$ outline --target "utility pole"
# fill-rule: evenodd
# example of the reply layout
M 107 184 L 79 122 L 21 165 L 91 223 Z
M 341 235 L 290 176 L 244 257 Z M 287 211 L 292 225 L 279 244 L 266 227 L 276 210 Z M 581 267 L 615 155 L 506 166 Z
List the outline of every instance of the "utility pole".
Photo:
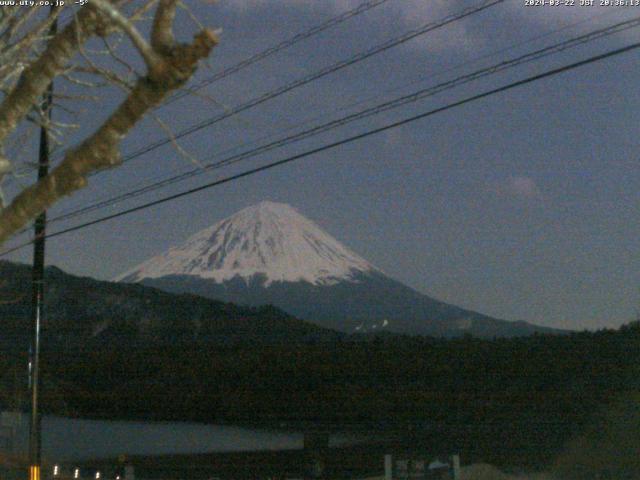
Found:
M 43 211 L 35 220 L 34 230 L 35 236 L 33 256 L 32 283 L 32 312 L 31 317 L 33 329 L 33 336 L 30 355 L 31 417 L 29 435 L 29 480 L 41 480 L 41 418 L 39 408 L 40 374 L 40 340 L 43 308 L 46 218 L 46 211 Z M 38 172 L 38 181 L 49 175 L 49 141 L 47 121 L 51 119 L 51 112 L 53 100 L 53 81 L 43 96 L 41 107 L 44 117 L 40 132 Z M 57 33 L 57 18 L 52 24 L 48 32 L 50 37 Z M 54 8 L 52 5 L 50 14 L 55 15 Z

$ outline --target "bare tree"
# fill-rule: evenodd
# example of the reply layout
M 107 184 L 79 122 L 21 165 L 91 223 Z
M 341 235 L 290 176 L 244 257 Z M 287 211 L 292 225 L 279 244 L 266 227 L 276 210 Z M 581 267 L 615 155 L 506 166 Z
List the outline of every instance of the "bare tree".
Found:
M 22 189 L 0 212 L 0 244 L 25 226 L 40 213 L 62 198 L 85 186 L 89 173 L 116 166 L 122 161 L 119 151 L 121 142 L 139 121 L 166 98 L 169 93 L 183 86 L 194 74 L 200 60 L 206 58 L 217 43 L 216 33 L 211 29 L 199 27 L 191 43 L 178 43 L 174 37 L 174 26 L 179 0 L 144 0 L 138 5 L 135 0 L 91 0 L 75 11 L 73 17 L 66 20 L 59 31 L 52 34 L 50 28 L 56 18 L 69 9 L 57 8 L 46 14 L 45 7 L 0 6 L 0 174 L 0 180 L 9 175 L 18 175 L 20 160 L 7 156 L 9 142 L 21 142 L 20 137 L 28 124 L 37 126 L 46 125 L 52 138 L 71 125 L 52 122 L 42 108 L 42 98 L 52 81 L 59 78 L 90 90 L 84 97 L 76 94 L 74 100 L 89 100 L 99 83 L 121 88 L 124 92 L 124 99 L 105 121 L 73 148 L 65 147 L 62 159 L 46 178 Z M 125 38 L 132 47 L 127 50 L 136 52 L 137 59 L 121 57 L 114 42 L 122 42 Z M 97 53 L 86 46 L 94 40 L 102 42 L 103 47 Z M 146 36 L 139 23 L 151 20 Z M 144 71 L 138 74 L 134 67 L 136 59 Z

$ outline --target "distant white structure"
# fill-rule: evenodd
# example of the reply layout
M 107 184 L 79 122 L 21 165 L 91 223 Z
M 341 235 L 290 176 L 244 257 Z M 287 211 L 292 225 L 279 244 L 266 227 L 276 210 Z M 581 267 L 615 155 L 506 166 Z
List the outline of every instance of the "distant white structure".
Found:
M 437 458 L 427 463 L 424 456 L 419 456 L 411 455 L 410 457 L 401 455 L 396 458 L 388 454 L 384 456 L 384 462 L 385 480 L 428 480 L 446 478 L 456 480 L 460 480 L 460 460 L 458 455 L 451 456 L 451 463 L 446 463 Z

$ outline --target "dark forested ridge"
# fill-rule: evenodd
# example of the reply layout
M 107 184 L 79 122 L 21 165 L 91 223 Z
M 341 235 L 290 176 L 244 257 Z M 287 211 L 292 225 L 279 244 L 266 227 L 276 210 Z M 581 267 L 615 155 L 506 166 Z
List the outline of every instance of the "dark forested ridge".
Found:
M 257 276 L 248 282 L 238 277 L 222 283 L 189 275 L 174 275 L 151 279 L 143 279 L 140 283 L 174 293 L 190 293 L 240 304 L 256 306 L 271 304 L 297 317 L 306 319 L 320 326 L 345 333 L 387 331 L 404 334 L 440 337 L 456 337 L 468 334 L 482 338 L 527 336 L 536 333 L 562 334 L 567 332 L 520 321 L 510 321 L 498 319 L 442 302 L 414 290 L 380 273 L 372 272 L 354 276 L 351 280 L 328 284 L 314 285 L 307 282 L 274 282 L 266 286 L 263 278 Z
M 341 340 L 329 343 L 286 345 L 255 345 L 249 342 L 232 346 L 160 347 L 121 349 L 116 346 L 89 349 L 45 350 L 43 370 L 52 388 L 46 390 L 43 405 L 65 405 L 62 413 L 87 417 L 225 422 L 259 425 L 303 424 L 368 425 L 372 432 L 405 426 L 416 444 L 425 443 L 464 452 L 467 458 L 522 465 L 545 464 L 606 405 L 638 390 L 640 355 L 640 329 L 636 326 L 614 331 L 576 333 L 565 336 L 535 336 L 517 339 L 481 340 L 470 338 L 447 340 L 403 337 L 378 338 L 368 341 Z M 25 363 L 24 357 L 3 357 L 3 370 Z
M 65 348 L 85 345 L 98 346 L 102 344 L 118 348 L 126 348 L 150 344 L 232 343 L 239 340 L 272 343 L 305 341 L 309 339 L 332 339 L 336 333 L 295 318 L 276 308 L 269 306 L 250 308 L 187 294 L 176 295 L 140 285 L 115 283 L 70 275 L 53 266 L 45 270 L 45 299 L 43 333 L 49 344 L 53 343 Z M 28 345 L 31 330 L 29 317 L 31 309 L 31 270 L 29 266 L 0 261 L 0 343 L 10 346 Z
M 626 406 L 640 388 L 640 326 L 636 323 L 617 330 L 573 333 L 559 336 L 540 334 L 520 338 L 480 339 L 469 336 L 451 339 L 392 335 L 376 336 L 346 336 L 302 322 L 274 308 L 250 309 L 189 295 L 174 295 L 138 285 L 122 285 L 68 276 L 56 269 L 48 269 L 48 315 L 43 346 L 43 408 L 47 412 L 84 417 L 119 419 L 186 420 L 277 426 L 285 425 L 327 425 L 344 430 L 356 425 L 382 437 L 397 430 L 414 445 L 427 445 L 463 453 L 465 458 L 512 465 L 547 465 L 567 444 L 617 401 Z M 2 408 L 25 407 L 27 320 L 29 268 L 0 262 L 1 285 L 0 324 L 0 403 Z M 84 301 L 76 301 L 80 290 Z M 640 431 L 640 424 L 628 427 Z

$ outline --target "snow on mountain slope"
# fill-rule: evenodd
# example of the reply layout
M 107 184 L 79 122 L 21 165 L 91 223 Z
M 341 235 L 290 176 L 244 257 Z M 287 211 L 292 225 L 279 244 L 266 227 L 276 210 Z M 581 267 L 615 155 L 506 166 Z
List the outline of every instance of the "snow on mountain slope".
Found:
M 248 280 L 255 275 L 264 275 L 266 287 L 273 282 L 288 282 L 305 281 L 315 285 L 330 285 L 343 280 L 351 280 L 360 274 L 379 270 L 340 243 L 289 205 L 265 201 L 245 209 L 192 236 L 183 244 L 150 259 L 120 276 L 115 280 L 133 282 L 173 275 L 187 275 L 214 280 L 219 283 L 238 277 Z

